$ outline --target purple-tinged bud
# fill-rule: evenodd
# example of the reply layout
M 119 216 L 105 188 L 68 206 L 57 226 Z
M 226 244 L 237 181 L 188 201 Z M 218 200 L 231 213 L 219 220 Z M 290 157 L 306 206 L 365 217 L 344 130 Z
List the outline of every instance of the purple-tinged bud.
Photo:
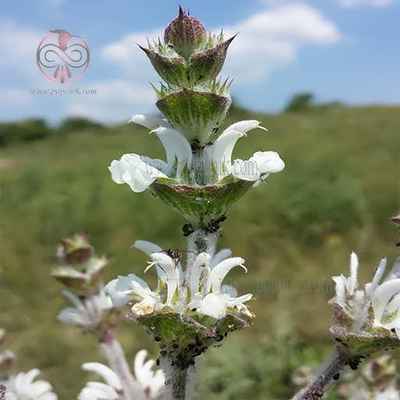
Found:
M 191 16 L 180 7 L 179 8 L 179 15 L 166 27 L 164 34 L 164 41 L 172 46 L 178 54 L 186 58 L 190 57 L 196 48 L 206 39 L 207 33 L 202 23 L 197 19 Z
M 185 60 L 181 57 L 173 57 L 175 58 L 166 57 L 151 49 L 145 48 L 139 45 L 140 49 L 143 50 L 148 57 L 152 64 L 155 69 L 162 79 L 171 84 L 176 85 L 181 85 L 185 82 L 187 82 L 187 74 Z
M 104 269 L 108 262 L 106 258 L 93 256 L 85 264 L 73 267 L 69 265 L 59 266 L 54 269 L 51 274 L 54 278 L 65 286 L 75 291 L 81 295 L 86 295 L 95 293 L 98 289 L 99 282 L 101 282 Z
M 191 59 L 190 65 L 190 69 L 191 81 L 195 84 L 205 81 L 210 80 L 214 80 L 220 72 L 224 64 L 226 57 L 228 48 L 236 36 L 236 35 L 229 39 L 224 42 L 219 44 L 213 48 L 194 54 Z
M 69 238 L 63 239 L 57 249 L 57 257 L 63 262 L 74 265 L 75 264 L 81 264 L 86 262 L 92 257 L 93 253 L 93 248 L 90 244 L 88 238 L 85 234 L 76 234 Z

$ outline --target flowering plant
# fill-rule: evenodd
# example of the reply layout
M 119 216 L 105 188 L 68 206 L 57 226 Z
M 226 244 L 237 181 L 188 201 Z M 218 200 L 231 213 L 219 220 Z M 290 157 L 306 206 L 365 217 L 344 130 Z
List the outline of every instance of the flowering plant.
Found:
M 226 38 L 222 32 L 216 35 L 208 32 L 200 21 L 179 7 L 179 15 L 165 28 L 164 37 L 141 47 L 163 82 L 155 89 L 158 99 L 156 104 L 161 114 L 155 115 L 135 114 L 130 121 L 147 129 L 160 140 L 165 152 L 165 159 L 161 160 L 133 153 L 120 155 L 108 165 L 112 180 L 118 184 L 126 184 L 135 193 L 148 191 L 180 214 L 185 221 L 183 233 L 187 240 L 187 250 L 167 249 L 148 241 L 137 240 L 133 246 L 146 254 L 149 261 L 143 272 L 155 271 L 157 283 L 153 286 L 137 275 L 118 276 L 105 284 L 104 273 L 108 263 L 107 258 L 98 256 L 86 235 L 79 234 L 62 241 L 57 252 L 58 264 L 51 275 L 64 286 L 63 294 L 71 304 L 58 314 L 59 320 L 94 336 L 107 363 L 91 362 L 81 365 L 84 371 L 98 375 L 102 381 L 89 381 L 78 395 L 78 400 L 188 400 L 193 398 L 193 378 L 198 367 L 197 358 L 213 346 L 221 346 L 230 333 L 251 326 L 255 316 L 251 309 L 252 293 L 238 294 L 235 287 L 224 284 L 226 275 L 237 266 L 247 273 L 244 258 L 234 255 L 230 249 L 218 249 L 217 243 L 222 227 L 231 209 L 250 189 L 263 185 L 271 175 L 282 171 L 286 165 L 276 151 L 256 151 L 248 160 L 233 159 L 234 148 L 240 139 L 257 130 L 264 135 L 267 130 L 256 120 L 239 121 L 221 129 L 231 103 L 230 90 L 231 81 L 219 77 L 230 46 L 235 37 Z M 333 321 L 330 331 L 336 347 L 332 358 L 314 378 L 308 380 L 306 387 L 295 395 L 294 400 L 310 400 L 322 398 L 332 382 L 338 380 L 346 366 L 356 369 L 361 361 L 376 352 L 398 348 L 400 341 L 400 261 L 385 277 L 386 259 L 381 260 L 372 281 L 361 287 L 358 280 L 358 257 L 353 252 L 350 263 L 350 276 L 335 276 L 336 293 L 331 302 L 333 309 Z M 49 382 L 36 380 L 39 370 L 15 374 L 9 372 L 14 360 L 13 354 L 7 351 L 0 354 L 0 369 L 7 369 L 7 374 L 0 378 L 8 400 L 57 400 Z M 159 359 L 146 361 L 147 353 L 144 349 L 138 352 L 131 368 L 116 335 L 116 330 L 123 319 L 136 322 L 144 328 L 159 346 Z M 376 399 L 395 399 L 393 384 L 382 398 L 382 390 L 377 394 Z M 394 217 L 393 221 L 400 224 L 400 217 Z

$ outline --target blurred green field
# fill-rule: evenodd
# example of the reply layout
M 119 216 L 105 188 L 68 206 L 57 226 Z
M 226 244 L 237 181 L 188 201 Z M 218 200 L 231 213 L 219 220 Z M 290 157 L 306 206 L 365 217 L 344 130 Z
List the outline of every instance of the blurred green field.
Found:
M 257 296 L 252 308 L 258 313 L 254 327 L 234 335 L 223 348 L 212 350 L 202 361 L 201 398 L 227 400 L 250 398 L 254 400 L 288 398 L 291 392 L 290 375 L 301 362 L 316 363 L 328 352 L 330 311 L 327 301 L 332 294 L 331 275 L 347 271 L 350 251 L 356 249 L 362 260 L 362 276 L 370 276 L 378 260 L 386 254 L 392 261 L 399 252 L 394 245 L 398 234 L 388 219 L 400 209 L 400 107 L 343 108 L 342 106 L 273 116 L 257 114 L 238 109 L 231 113 L 230 120 L 258 118 L 271 133 L 254 132 L 240 142 L 236 156 L 248 156 L 258 149 L 278 150 L 288 166 L 284 172 L 270 177 L 267 184 L 254 190 L 235 206 L 225 224 L 221 245 L 232 248 L 235 255 L 246 257 L 249 273 L 245 275 L 238 271 L 229 276 L 243 292 L 251 291 Z M 54 261 L 55 246 L 59 239 L 79 231 L 88 232 L 99 253 L 108 255 L 111 261 L 107 278 L 130 272 L 142 274 L 146 260 L 142 254 L 128 248 L 137 239 L 151 240 L 166 248 L 186 246 L 180 229 L 183 224 L 181 217 L 147 194 L 133 194 L 127 185 L 117 186 L 111 181 L 107 168 L 110 161 L 128 151 L 161 157 L 162 149 L 156 138 L 139 127 L 121 126 L 108 129 L 91 128 L 66 134 L 53 135 L 42 140 L 15 144 L 0 149 L 0 326 L 7 329 L 11 338 L 8 346 L 18 353 L 18 367 L 23 370 L 38 366 L 54 385 L 62 400 L 74 400 L 86 377 L 79 372 L 81 362 L 100 360 L 93 338 L 58 323 L 55 317 L 63 305 L 59 285 L 48 276 Z M 144 346 L 156 356 L 156 349 L 139 327 L 127 323 L 121 328 L 120 336 L 130 355 Z

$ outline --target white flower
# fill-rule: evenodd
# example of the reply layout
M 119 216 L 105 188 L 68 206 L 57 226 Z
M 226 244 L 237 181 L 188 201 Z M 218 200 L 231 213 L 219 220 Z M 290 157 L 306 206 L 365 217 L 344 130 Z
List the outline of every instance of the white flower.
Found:
M 124 393 L 136 394 L 135 398 L 142 399 L 142 398 L 151 399 L 157 398 L 164 385 L 165 380 L 163 372 L 159 370 L 154 371 L 153 369 L 155 362 L 152 360 L 145 361 L 147 354 L 146 350 L 141 350 L 136 354 L 134 365 L 134 371 L 136 380 L 133 381 L 133 386 L 126 382 L 125 385 L 131 385 L 128 387 L 124 387 L 123 382 L 116 372 L 106 365 L 96 362 L 83 364 L 82 369 L 86 371 L 96 373 L 103 379 L 105 383 L 99 382 L 88 382 L 79 395 L 78 400 L 125 400 Z
M 372 301 L 372 304 L 374 312 L 374 326 L 378 327 L 382 327 L 389 330 L 394 329 L 398 337 L 400 338 L 400 279 L 392 279 L 383 283 L 375 290 Z
M 158 160 L 151 160 L 147 158 L 139 156 L 135 154 L 124 154 L 119 161 L 113 160 L 109 168 L 114 182 L 120 184 L 127 183 L 134 192 L 143 192 L 158 178 L 163 177 L 167 177 L 165 174 L 155 167 L 155 161 L 161 165 L 160 169 L 164 169 L 162 161 Z
M 256 152 L 249 160 L 235 160 L 232 165 L 232 155 L 234 147 L 239 139 L 247 135 L 248 132 L 257 128 L 267 130 L 260 125 L 259 121 L 253 120 L 239 122 L 229 126 L 207 150 L 212 163 L 218 175 L 218 181 L 231 174 L 238 179 L 249 181 L 258 181 L 263 180 L 271 173 L 279 172 L 283 170 L 285 165 L 277 152 Z
M 351 254 L 350 269 L 350 277 L 347 278 L 342 275 L 333 277 L 333 279 L 336 285 L 336 296 L 333 301 L 343 309 L 355 322 L 356 329 L 360 329 L 366 321 L 368 317 L 368 312 L 375 292 L 383 276 L 386 266 L 386 259 L 382 259 L 375 273 L 373 280 L 365 285 L 363 289 L 359 289 L 358 274 L 359 261 L 357 256 L 354 252 Z
M 131 301 L 137 301 L 136 310 L 140 315 L 148 314 L 154 311 L 160 303 L 160 298 L 159 294 L 152 291 L 145 281 L 133 274 L 129 274 L 127 277 L 120 276 L 107 284 L 104 290 L 109 295 L 114 306 L 119 307 L 126 305 Z
M 388 275 L 386 279 L 382 282 L 383 277 L 387 263 L 386 259 L 382 259 L 375 273 L 373 280 L 365 285 L 363 289 L 360 289 L 357 277 L 359 264 L 357 255 L 352 252 L 350 267 L 350 277 L 347 278 L 342 275 L 333 277 L 336 285 L 336 295 L 333 302 L 340 306 L 354 321 L 354 328 L 361 329 L 369 317 L 369 311 L 372 307 L 373 315 L 372 327 L 378 327 L 390 330 L 394 329 L 400 339 L 400 280 L 398 277 L 399 264 L 397 261 L 392 270 Z
M 400 400 L 400 394 L 399 389 L 398 391 L 394 385 L 387 388 L 386 388 L 382 391 L 378 391 L 376 394 L 375 400 Z
M 165 150 L 166 156 L 166 162 L 158 159 L 153 159 L 135 154 L 124 154 L 119 161 L 113 160 L 109 168 L 113 181 L 119 184 L 127 183 L 135 193 L 145 191 L 155 180 L 162 178 L 172 179 L 175 183 L 186 184 L 196 184 L 199 175 L 197 171 L 199 160 L 193 160 L 191 145 L 183 134 L 171 127 L 164 118 L 140 114 L 132 117 L 131 121 L 141 125 L 149 129 L 158 136 Z M 227 176 L 231 176 L 237 179 L 258 183 L 267 178 L 269 174 L 279 172 L 284 169 L 284 163 L 276 152 L 269 151 L 265 152 L 257 152 L 248 160 L 236 160 L 232 163 L 232 153 L 237 140 L 246 135 L 248 131 L 258 128 L 265 130 L 258 121 L 251 120 L 238 122 L 228 127 L 218 138 L 214 144 L 206 146 L 200 164 L 203 178 L 207 177 L 205 182 L 201 181 L 201 184 L 213 184 L 217 183 Z
M 92 329 L 97 327 L 101 323 L 106 312 L 112 309 L 113 305 L 110 299 L 102 289 L 98 294 L 86 297 L 82 300 L 77 296 L 68 290 L 64 290 L 63 294 L 75 307 L 68 307 L 62 310 L 58 316 L 58 319 L 63 323 L 82 327 L 86 329 Z
M 26 373 L 19 373 L 8 380 L 5 385 L 6 387 L 6 400 L 57 400 L 57 395 L 52 390 L 52 386 L 47 381 L 41 380 L 34 381 L 40 374 L 39 369 L 33 369 Z
M 244 266 L 244 259 L 239 257 L 227 258 L 210 268 L 207 264 L 206 253 L 200 253 L 195 262 L 195 265 L 203 264 L 204 268 L 202 272 L 197 274 L 192 277 L 191 288 L 192 296 L 191 301 L 188 307 L 202 314 L 210 316 L 216 319 L 220 319 L 225 317 L 229 309 L 235 309 L 247 315 L 251 315 L 244 303 L 250 301 L 253 295 L 249 294 L 238 297 L 235 289 L 229 286 L 222 286 L 222 282 L 231 269 L 238 266 L 242 267 L 246 272 L 247 270 Z
M 362 308 L 364 300 L 364 294 L 363 290 L 355 292 L 358 288 L 358 271 L 359 263 L 358 256 L 353 252 L 350 259 L 350 275 L 347 279 L 344 275 L 336 276 L 332 278 L 335 283 L 336 287 L 336 296 L 334 302 L 343 308 L 347 312 L 352 316 L 354 308 Z
M 142 315 L 168 307 L 172 309 L 177 313 L 182 313 L 195 310 L 199 313 L 218 319 L 224 318 L 228 311 L 237 311 L 245 314 L 251 315 L 244 303 L 252 298 L 251 293 L 238 297 L 235 288 L 221 284 L 230 270 L 238 266 L 247 271 L 244 265 L 244 259 L 239 257 L 231 257 L 230 249 L 224 249 L 212 255 L 201 253 L 196 257 L 192 265 L 183 273 L 180 258 L 173 258 L 165 252 L 156 244 L 145 241 L 136 241 L 134 246 L 149 255 L 151 261 L 145 271 L 154 266 L 157 268 L 158 286 L 157 291 L 152 291 L 144 281 L 134 275 L 119 278 L 109 283 L 106 287 L 106 291 L 111 297 L 115 306 L 124 305 L 131 301 L 138 301 L 131 310 L 136 314 Z
M 95 382 L 88 382 L 79 395 L 78 400 L 116 400 L 123 399 L 122 395 L 123 391 L 121 380 L 115 372 L 104 364 L 94 362 L 92 363 L 86 363 L 82 365 L 82 369 L 89 372 L 93 372 L 99 375 L 107 383 Z
M 152 266 L 156 265 L 164 274 L 163 275 L 167 287 L 167 291 L 166 306 L 172 306 L 173 299 L 176 292 L 179 288 L 181 281 L 181 271 L 175 260 L 167 254 L 160 252 L 156 253 L 153 253 L 150 255 L 151 261 L 145 271 L 146 273 Z
M 151 399 L 157 398 L 161 390 L 165 384 L 165 378 L 164 373 L 160 370 L 152 371 L 155 364 L 154 360 L 145 361 L 147 354 L 147 350 L 142 350 L 137 353 L 135 358 L 134 365 L 134 369 L 135 377 L 142 387 L 146 395 Z

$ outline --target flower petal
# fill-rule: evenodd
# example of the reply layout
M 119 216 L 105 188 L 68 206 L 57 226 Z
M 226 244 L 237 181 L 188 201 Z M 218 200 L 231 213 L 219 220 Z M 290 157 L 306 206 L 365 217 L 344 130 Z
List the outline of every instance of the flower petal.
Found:
M 350 295 L 354 293 L 358 286 L 358 276 L 359 260 L 357 254 L 354 252 L 351 253 L 350 266 L 350 276 L 348 280 L 347 281 L 347 289 Z
M 218 175 L 218 179 L 221 179 L 231 173 L 232 155 L 234 147 L 239 138 L 243 137 L 245 134 L 239 131 L 230 131 L 226 130 L 208 149 L 209 156 L 212 163 Z
M 380 262 L 375 273 L 373 280 L 365 286 L 365 290 L 366 294 L 370 297 L 373 296 L 374 293 L 383 277 L 386 267 L 387 263 L 387 259 L 385 258 L 380 261 Z
M 159 170 L 147 163 L 139 156 L 135 154 L 124 154 L 120 160 L 114 160 L 109 167 L 114 182 L 120 184 L 127 183 L 134 192 L 143 192 L 158 178 L 167 176 Z
M 117 390 L 122 390 L 122 386 L 120 378 L 118 376 L 112 369 L 105 365 L 97 362 L 93 362 L 91 363 L 86 363 L 82 365 L 82 369 L 89 372 L 93 372 L 97 374 L 104 379 L 106 383 Z
M 373 308 L 374 312 L 375 321 L 382 323 L 383 315 L 384 317 L 385 310 L 389 302 L 394 296 L 400 292 L 400 279 L 393 279 L 385 282 L 376 289 L 373 296 L 372 303 Z
M 151 130 L 155 129 L 161 126 L 169 126 L 168 122 L 162 115 L 158 114 L 135 114 L 129 121 L 129 123 L 134 123 L 142 126 Z
M 269 131 L 267 129 L 261 126 L 259 121 L 255 120 L 244 120 L 235 123 L 229 126 L 223 133 L 231 131 L 237 131 L 242 133 L 245 134 L 251 130 L 259 128 L 265 131 Z
M 164 147 L 166 154 L 167 162 L 169 167 L 172 168 L 176 162 L 178 163 L 177 170 L 177 176 L 179 176 L 182 170 L 186 165 L 190 165 L 192 160 L 192 150 L 190 144 L 186 138 L 178 131 L 174 129 L 170 128 L 161 127 L 152 131 L 157 135 Z
M 397 258 L 393 266 L 393 267 L 388 276 L 388 280 L 399 278 L 400 278 L 400 257 L 398 258 Z
M 257 181 L 261 178 L 261 174 L 255 161 L 251 160 L 244 160 L 238 159 L 234 161 L 231 172 L 233 176 L 239 179 L 247 181 Z
M 126 305 L 131 299 L 133 297 L 140 301 L 148 297 L 152 297 L 156 299 L 157 295 L 151 291 L 148 285 L 145 281 L 133 274 L 129 274 L 128 276 L 119 276 L 118 278 L 111 281 L 105 286 L 104 290 L 107 295 L 111 297 L 112 302 L 115 307 L 120 307 Z
M 285 163 L 280 157 L 278 153 L 273 151 L 266 151 L 262 152 L 261 151 L 254 153 L 250 160 L 255 162 L 259 171 L 261 175 L 265 174 L 276 173 L 282 171 L 285 167 Z
M 230 249 L 226 248 L 224 249 L 222 249 L 215 254 L 213 256 L 210 263 L 210 267 L 211 269 L 216 265 L 227 258 L 231 257 L 232 253 L 232 252 Z
M 197 311 L 202 314 L 207 315 L 213 318 L 218 319 L 224 318 L 226 315 L 227 303 L 224 295 L 214 293 L 210 293 L 201 301 L 200 306 Z
M 76 309 L 75 308 L 67 307 L 60 312 L 57 317 L 59 321 L 63 322 L 65 324 L 80 326 L 87 326 L 89 322 L 87 318 L 85 318 L 85 316 L 84 311 L 80 312 Z
M 242 257 L 234 257 L 233 258 L 229 258 L 221 262 L 213 268 L 210 274 L 208 284 L 208 292 L 211 288 L 212 293 L 221 293 L 221 288 L 222 282 L 227 274 L 228 274 L 230 270 L 237 266 L 242 267 L 247 273 L 247 269 L 243 265 L 245 261 Z
M 209 265 L 210 261 L 210 255 L 202 251 L 196 258 L 193 264 L 189 270 L 190 274 L 188 277 L 190 288 L 192 298 L 193 297 L 200 292 L 200 284 L 202 275 L 205 273 L 207 279 L 210 269 Z
M 221 293 L 225 294 L 232 298 L 233 298 L 237 297 L 237 293 L 238 295 L 236 288 L 230 285 L 222 285 L 221 289 Z
M 218 178 L 221 179 L 231 173 L 232 159 L 232 153 L 238 139 L 246 135 L 248 131 L 258 128 L 265 130 L 267 130 L 260 126 L 260 122 L 255 120 L 245 120 L 233 124 L 226 129 L 224 131 L 217 139 L 213 145 L 208 148 L 211 160 L 218 174 Z
M 153 253 L 157 253 L 162 252 L 162 248 L 155 244 L 151 242 L 142 240 L 136 240 L 133 246 L 139 250 L 143 252 L 149 256 Z M 157 267 L 157 274 L 160 281 L 165 283 L 167 278 L 167 277 L 164 271 L 159 267 Z
M 143 240 L 136 240 L 133 246 L 137 249 L 143 252 L 149 256 L 153 253 L 160 252 L 162 251 L 162 248 L 155 244 L 151 242 Z
M 152 253 L 150 257 L 151 257 L 152 261 L 146 271 L 154 265 L 158 266 L 165 273 L 167 277 L 166 281 L 167 287 L 167 299 L 166 304 L 171 305 L 173 297 L 175 293 L 179 286 L 180 279 L 179 275 L 179 271 L 174 260 L 171 257 L 164 253 L 158 252 L 160 253 Z

